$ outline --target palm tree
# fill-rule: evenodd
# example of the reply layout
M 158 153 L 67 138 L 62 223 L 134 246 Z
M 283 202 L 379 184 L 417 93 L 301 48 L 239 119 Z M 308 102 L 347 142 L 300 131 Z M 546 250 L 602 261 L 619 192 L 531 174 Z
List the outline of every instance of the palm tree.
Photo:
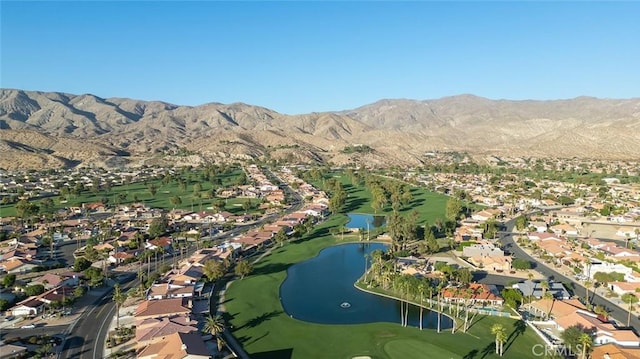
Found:
M 402 293 L 404 289 L 405 285 L 405 279 L 404 277 L 400 275 L 396 275 L 393 279 L 392 285 L 394 290 L 396 293 L 400 293 L 399 298 L 400 296 L 400 306 L 401 322 L 401 326 L 405 326 L 404 309 L 404 302 L 402 298 Z
M 579 342 L 581 346 L 580 358 L 582 359 L 586 359 L 587 358 L 587 354 L 589 350 L 593 344 L 592 338 L 589 334 L 585 333 L 582 333 L 579 338 Z
M 621 299 L 625 302 L 629 304 L 628 313 L 627 327 L 631 326 L 630 325 L 631 312 L 633 309 L 633 304 L 637 302 L 638 302 L 638 298 L 635 294 L 631 293 L 625 293 L 622 297 Z
M 119 328 L 119 313 L 120 307 L 125 301 L 127 297 L 126 293 L 122 291 L 119 284 L 114 285 L 114 292 L 112 298 L 116 305 L 116 328 Z
M 468 288 L 466 288 L 464 292 L 465 304 L 465 320 L 463 330 L 466 333 L 468 329 L 469 317 L 469 311 L 472 306 L 471 303 L 471 299 L 473 294 L 474 294 L 472 289 Z
M 586 292 L 585 297 L 585 303 L 587 306 L 587 308 L 590 304 L 589 292 L 589 288 L 593 283 L 592 281 L 587 278 L 584 283 L 585 288 Z
M 417 291 L 419 292 L 420 300 L 420 307 L 419 322 L 419 326 L 420 330 L 423 330 L 423 309 L 424 311 L 423 305 L 423 301 L 424 295 L 426 288 L 425 282 L 424 281 L 420 281 L 417 287 Z
M 215 337 L 217 342 L 218 352 L 222 351 L 223 340 L 221 335 L 226 329 L 223 318 L 219 315 L 214 317 L 210 316 L 206 318 L 206 321 L 203 330 L 206 333 L 208 333 Z
M 506 333 L 505 329 L 502 324 L 494 324 L 491 328 L 491 333 L 495 335 L 496 354 L 503 355 L 503 344 L 506 340 Z
M 547 290 L 549 289 L 549 285 L 548 281 L 545 280 L 540 283 L 540 286 L 542 290 L 542 297 L 544 298 L 546 295 Z
M 437 324 L 437 333 L 441 333 L 441 316 L 443 308 L 442 307 L 442 298 L 443 294 L 444 284 L 441 280 L 436 288 L 437 294 L 437 299 L 439 307 L 438 313 Z

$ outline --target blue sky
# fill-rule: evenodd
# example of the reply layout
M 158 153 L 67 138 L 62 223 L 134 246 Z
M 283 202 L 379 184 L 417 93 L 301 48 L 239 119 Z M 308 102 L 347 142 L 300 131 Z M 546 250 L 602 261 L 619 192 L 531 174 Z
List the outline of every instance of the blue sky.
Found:
M 211 102 L 243 102 L 266 107 L 287 114 L 349 109 L 387 98 L 428 99 L 466 93 L 497 99 L 560 99 L 584 95 L 611 98 L 640 97 L 640 2 L 227 2 L 202 1 L 194 2 L 141 1 L 133 2 L 56 2 L 2 1 L 0 5 L 1 21 L 0 85 L 5 88 L 94 94 L 103 97 L 128 97 L 147 100 L 160 100 L 183 105 L 195 105 Z

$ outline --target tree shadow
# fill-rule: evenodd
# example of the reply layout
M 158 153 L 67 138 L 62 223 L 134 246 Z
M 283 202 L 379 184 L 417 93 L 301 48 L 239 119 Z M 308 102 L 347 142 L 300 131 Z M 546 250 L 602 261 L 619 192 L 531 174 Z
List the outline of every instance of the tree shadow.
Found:
M 270 332 L 268 331 L 267 330 L 264 334 L 249 341 L 241 341 L 245 347 L 251 344 L 256 342 L 261 339 L 269 335 Z
M 288 348 L 286 349 L 282 349 L 270 351 L 256 353 L 252 353 L 251 358 L 256 359 L 288 359 L 292 358 L 293 350 L 293 348 Z
M 478 355 L 479 351 L 477 349 L 473 349 L 464 356 L 463 359 L 473 359 Z
M 471 329 L 473 326 L 481 321 L 487 317 L 484 315 L 479 315 L 479 317 L 476 321 L 472 321 L 469 325 L 467 329 L 467 331 Z
M 426 202 L 425 199 L 420 198 L 416 198 L 411 201 L 410 202 L 408 207 L 407 205 L 407 209 L 411 210 L 422 205 Z
M 285 271 L 290 265 L 291 264 L 279 263 L 275 263 L 273 264 L 269 264 L 263 265 L 257 268 L 253 271 L 252 275 L 259 275 L 270 274 L 278 272 Z
M 481 353 L 482 354 L 481 359 L 485 358 L 488 355 L 495 353 L 495 343 L 489 343 L 488 345 L 484 347 Z
M 238 329 L 247 328 L 251 328 L 255 327 L 268 320 L 283 313 L 282 311 L 270 311 L 272 312 L 264 313 L 251 319 L 246 323 Z
M 350 212 L 354 211 L 359 208 L 365 203 L 367 202 L 367 200 L 362 198 L 352 198 L 354 199 L 349 199 L 343 208 L 344 213 L 345 212 Z
M 513 324 L 514 330 L 510 333 L 508 338 L 507 339 L 505 344 L 504 351 L 506 352 L 516 339 L 525 332 L 527 326 L 526 322 L 522 320 L 518 320 Z

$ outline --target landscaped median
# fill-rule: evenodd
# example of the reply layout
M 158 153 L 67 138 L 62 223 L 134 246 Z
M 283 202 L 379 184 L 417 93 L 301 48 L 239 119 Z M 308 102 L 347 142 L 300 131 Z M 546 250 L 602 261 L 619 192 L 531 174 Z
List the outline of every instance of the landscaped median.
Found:
M 344 223 L 344 217 L 332 216 L 328 221 L 318 226 L 309 236 L 280 248 L 274 248 L 272 252 L 254 265 L 254 272 L 244 279 L 235 281 L 226 292 L 225 305 L 229 322 L 234 335 L 242 344 L 252 358 L 352 358 L 358 356 L 368 356 L 375 358 L 487 358 L 495 357 L 495 339 L 490 330 L 493 324 L 500 323 L 505 327 L 508 340 L 504 343 L 505 357 L 534 358 L 532 348 L 541 342 L 533 332 L 517 321 L 509 318 L 479 317 L 466 333 L 451 334 L 450 330 L 437 333 L 435 329 L 420 330 L 414 327 L 401 327 L 399 323 L 380 323 L 349 325 L 331 325 L 310 323 L 297 320 L 284 312 L 280 299 L 280 286 L 286 278 L 288 267 L 316 256 L 322 249 L 341 242 L 329 234 L 329 229 Z

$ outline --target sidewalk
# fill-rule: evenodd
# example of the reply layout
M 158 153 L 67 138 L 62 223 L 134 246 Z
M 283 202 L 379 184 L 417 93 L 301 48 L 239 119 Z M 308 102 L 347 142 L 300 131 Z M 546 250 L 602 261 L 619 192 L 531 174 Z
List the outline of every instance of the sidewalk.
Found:
M 86 294 L 75 302 L 72 307 L 65 307 L 65 311 L 71 311 L 70 315 L 55 317 L 56 316 L 41 318 L 45 313 L 41 313 L 33 319 L 29 319 L 21 317 L 17 317 L 13 320 L 0 322 L 0 329 L 17 328 L 22 326 L 34 324 L 38 327 L 51 326 L 70 325 L 79 319 L 79 318 L 95 300 L 103 295 L 108 289 L 107 287 L 103 287 L 94 289 L 85 293 Z
M 107 344 L 108 342 L 109 334 L 116 329 L 117 320 L 115 314 L 109 322 L 107 333 L 107 337 L 104 344 L 103 354 L 104 358 L 108 358 L 114 353 L 120 351 L 124 352 L 131 349 L 135 349 L 136 345 L 135 336 L 131 339 L 126 342 L 120 344 L 109 348 Z M 120 327 L 125 327 L 134 325 L 134 315 L 137 305 L 138 304 L 134 304 L 124 307 L 126 306 L 121 307 L 119 311 L 120 319 Z

